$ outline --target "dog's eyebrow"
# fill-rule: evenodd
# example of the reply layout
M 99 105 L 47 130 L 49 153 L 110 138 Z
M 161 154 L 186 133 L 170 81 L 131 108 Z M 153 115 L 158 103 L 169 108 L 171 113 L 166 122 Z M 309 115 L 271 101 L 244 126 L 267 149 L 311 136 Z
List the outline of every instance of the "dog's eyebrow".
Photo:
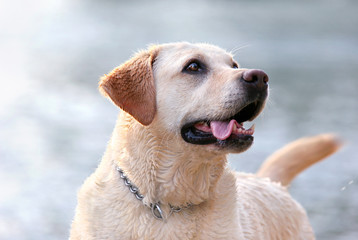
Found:
M 204 55 L 196 53 L 196 54 L 191 55 L 193 56 L 188 57 L 184 64 L 185 65 L 189 63 L 191 61 L 196 60 L 200 61 L 205 62 L 205 58 L 206 58 Z

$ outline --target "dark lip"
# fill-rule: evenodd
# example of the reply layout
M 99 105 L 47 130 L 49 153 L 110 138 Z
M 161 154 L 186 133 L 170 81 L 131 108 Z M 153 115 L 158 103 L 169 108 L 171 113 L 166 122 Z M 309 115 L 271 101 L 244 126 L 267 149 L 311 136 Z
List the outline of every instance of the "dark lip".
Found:
M 239 123 L 241 123 L 254 120 L 259 114 L 263 108 L 266 100 L 257 100 L 248 103 L 243 107 L 234 115 L 230 117 L 223 119 L 201 119 L 187 123 L 181 128 L 181 135 L 184 141 L 193 144 L 199 145 L 203 145 L 214 144 L 220 147 L 223 147 L 236 144 L 246 145 L 250 145 L 253 141 L 253 136 L 249 135 L 239 134 L 241 135 L 231 135 L 228 139 L 224 140 L 220 140 L 216 138 L 210 133 L 204 132 L 199 130 L 194 127 L 195 124 L 202 121 L 210 122 L 214 120 L 224 121 L 228 121 L 234 119 Z
M 238 135 L 233 135 L 229 137 L 229 138 L 225 140 L 221 140 L 217 139 L 211 134 L 200 131 L 193 127 L 190 127 L 183 131 L 182 132 L 182 136 L 185 141 L 189 143 L 199 145 L 203 145 L 214 144 L 220 147 L 224 147 L 231 144 L 235 143 L 244 144 L 249 144 L 253 141 L 254 137 L 250 135 L 246 135 L 242 134 Z

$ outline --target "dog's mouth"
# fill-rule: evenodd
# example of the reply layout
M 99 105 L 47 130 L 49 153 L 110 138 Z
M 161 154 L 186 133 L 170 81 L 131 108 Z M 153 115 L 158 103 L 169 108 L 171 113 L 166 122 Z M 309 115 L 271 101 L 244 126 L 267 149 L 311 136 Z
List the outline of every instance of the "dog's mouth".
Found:
M 181 130 L 181 134 L 183 139 L 187 142 L 193 144 L 201 145 L 216 144 L 220 146 L 225 146 L 235 144 L 244 144 L 249 146 L 253 141 L 254 125 L 248 129 L 244 129 L 243 123 L 247 121 L 251 121 L 257 117 L 261 111 L 264 105 L 264 101 L 254 101 L 244 107 L 234 115 L 226 119 L 222 120 L 210 120 L 206 119 L 189 123 L 184 125 Z

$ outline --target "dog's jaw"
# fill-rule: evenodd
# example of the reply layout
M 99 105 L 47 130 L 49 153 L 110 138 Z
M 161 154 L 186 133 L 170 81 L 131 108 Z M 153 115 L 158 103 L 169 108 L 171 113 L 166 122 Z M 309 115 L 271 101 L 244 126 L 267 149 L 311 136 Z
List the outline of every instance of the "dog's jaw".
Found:
M 218 119 L 214 117 L 207 117 L 206 119 L 192 120 L 188 121 L 181 129 L 181 135 L 184 141 L 188 143 L 197 145 L 208 146 L 208 149 L 230 153 L 240 153 L 247 150 L 252 144 L 254 139 L 253 135 L 254 133 L 254 125 L 247 129 L 244 129 L 243 122 L 251 121 L 257 117 L 263 109 L 265 105 L 267 93 L 265 93 L 253 101 L 250 101 L 235 105 L 228 110 L 229 114 L 222 116 Z M 235 111 L 230 109 L 239 109 L 239 111 Z M 230 116 L 230 112 L 234 112 L 234 114 Z

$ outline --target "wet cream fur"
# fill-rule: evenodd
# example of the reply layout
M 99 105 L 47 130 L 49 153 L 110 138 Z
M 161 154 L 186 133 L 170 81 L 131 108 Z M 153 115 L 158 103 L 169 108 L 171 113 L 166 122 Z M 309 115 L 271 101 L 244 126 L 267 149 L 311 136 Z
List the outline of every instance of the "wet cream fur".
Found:
M 262 177 L 251 174 L 234 172 L 227 167 L 227 151 L 208 146 L 195 145 L 184 142 L 180 135 L 180 126 L 187 121 L 203 116 L 217 117 L 227 111 L 223 107 L 230 97 L 242 89 L 233 89 L 234 81 L 242 72 L 228 70 L 226 66 L 232 62 L 232 56 L 220 48 L 206 44 L 175 43 L 155 46 L 146 52 L 156 52 L 152 70 L 154 75 L 156 110 L 154 118 L 145 118 L 145 125 L 141 124 L 129 113 L 121 111 L 106 151 L 98 168 L 85 182 L 78 193 L 78 204 L 71 231 L 71 240 L 111 239 L 238 239 L 242 240 L 255 239 L 287 240 L 292 239 L 315 239 L 304 209 L 289 194 L 285 186 L 269 180 L 270 174 L 261 173 Z M 205 56 L 205 61 L 215 62 L 213 73 L 200 87 L 194 87 L 186 82 L 181 73 L 182 65 L 193 54 Z M 188 203 L 194 204 L 190 208 L 174 213 L 164 221 L 155 219 L 146 204 L 160 202 L 165 214 L 169 213 L 168 203 L 175 206 L 184 206 Z M 144 196 L 143 202 L 137 200 L 125 185 L 116 170 L 119 165 Z

